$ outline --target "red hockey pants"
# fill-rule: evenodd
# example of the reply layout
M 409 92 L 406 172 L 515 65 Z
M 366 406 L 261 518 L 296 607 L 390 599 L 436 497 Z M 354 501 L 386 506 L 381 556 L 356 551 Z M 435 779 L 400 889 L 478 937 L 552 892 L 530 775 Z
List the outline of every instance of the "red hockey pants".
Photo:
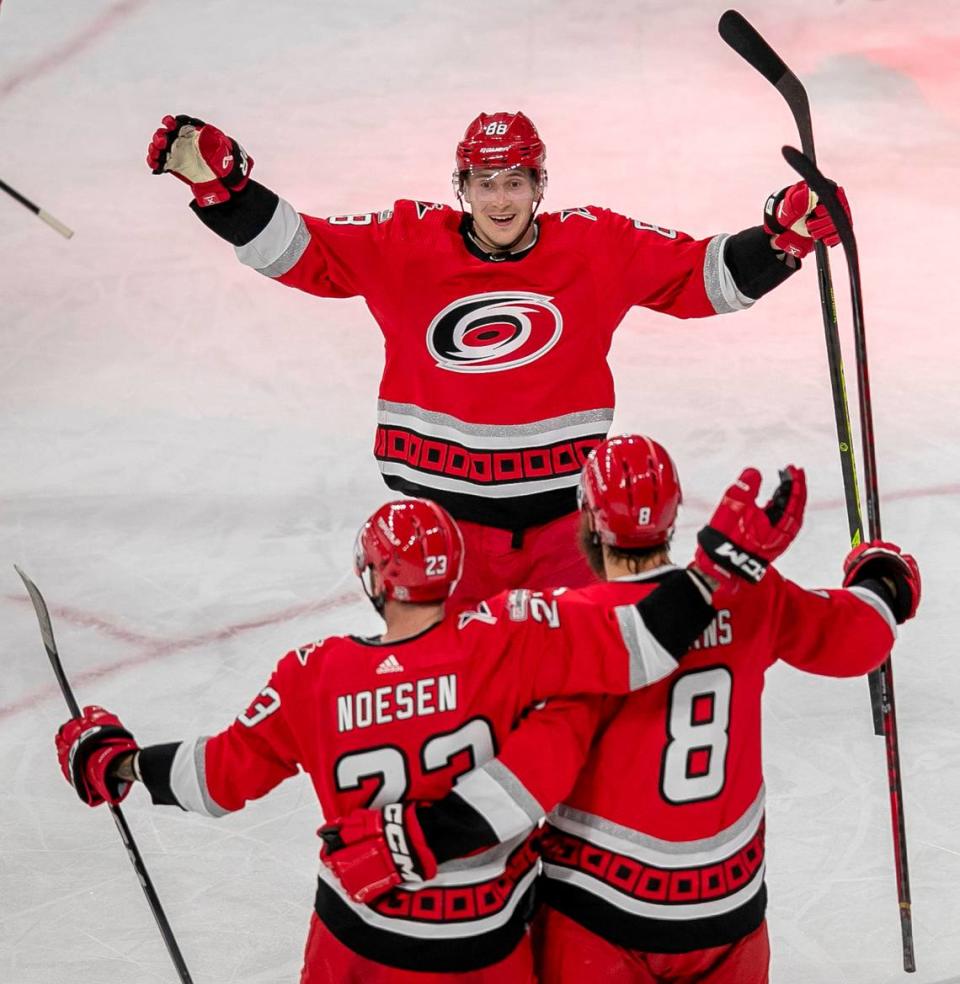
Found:
M 678 954 L 661 954 L 625 949 L 607 941 L 556 910 L 544 905 L 537 917 L 534 932 L 537 973 L 540 984 L 583 984 L 588 981 L 606 984 L 767 984 L 770 954 L 766 923 L 762 923 L 754 932 L 732 944 Z

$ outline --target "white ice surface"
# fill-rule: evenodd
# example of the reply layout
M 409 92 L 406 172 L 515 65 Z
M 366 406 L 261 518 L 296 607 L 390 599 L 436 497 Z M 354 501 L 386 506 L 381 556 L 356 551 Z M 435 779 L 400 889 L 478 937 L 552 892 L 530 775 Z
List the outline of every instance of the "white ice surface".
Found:
M 12 562 L 22 564 L 48 597 L 60 650 L 81 700 L 114 708 L 146 743 L 218 730 L 242 707 L 287 647 L 330 633 L 376 627 L 349 574 L 350 541 L 360 520 L 385 497 L 370 452 L 382 343 L 360 301 L 322 301 L 281 289 L 247 270 L 187 212 L 185 188 L 146 172 L 143 148 L 164 112 L 188 112 L 221 124 L 254 154 L 257 177 L 312 214 L 371 210 L 402 196 L 448 201 L 453 143 L 478 110 L 525 108 L 549 145 L 549 208 L 595 203 L 700 235 L 755 224 L 766 193 L 793 180 L 778 147 L 797 138 L 779 96 L 717 38 L 722 3 L 667 0 L 488 0 L 484 3 L 276 0 L 272 3 L 7 0 L 0 13 L 0 176 L 78 231 L 69 243 L 0 194 L 0 762 L 0 980 L 14 984 L 149 984 L 176 979 L 108 815 L 82 807 L 58 774 L 51 735 L 66 714 Z M 924 607 L 896 647 L 897 693 L 920 984 L 960 983 L 960 817 L 955 512 L 960 501 L 956 238 L 960 223 L 960 6 L 953 0 L 743 0 L 741 6 L 809 84 L 822 166 L 848 188 L 861 241 L 885 534 L 915 551 L 925 574 Z M 743 465 L 805 464 L 812 493 L 808 524 L 782 569 L 804 583 L 835 584 L 845 548 L 845 525 L 815 274 L 811 267 L 746 314 L 689 324 L 634 311 L 616 337 L 617 429 L 647 430 L 674 450 L 688 496 L 675 554 L 683 560 L 706 510 Z M 882 740 L 873 737 L 865 681 L 826 681 L 779 667 L 770 674 L 765 713 L 773 980 L 779 984 L 889 984 L 903 980 Z M 197 984 L 296 981 L 312 896 L 319 813 L 308 783 L 296 779 L 242 813 L 215 822 L 150 807 L 139 789 L 124 806 Z M 833 255 L 843 333 L 850 336 L 844 264 Z M 846 346 L 847 382 L 854 391 L 853 351 Z

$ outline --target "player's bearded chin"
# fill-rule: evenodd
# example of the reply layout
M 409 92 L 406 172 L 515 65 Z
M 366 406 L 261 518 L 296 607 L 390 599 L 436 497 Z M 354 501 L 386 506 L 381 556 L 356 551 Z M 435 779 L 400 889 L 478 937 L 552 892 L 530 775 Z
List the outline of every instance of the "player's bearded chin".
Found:
M 587 512 L 583 511 L 580 514 L 580 521 L 578 533 L 578 545 L 592 571 L 601 578 L 605 576 L 605 571 L 602 546 L 596 533 L 591 529 Z

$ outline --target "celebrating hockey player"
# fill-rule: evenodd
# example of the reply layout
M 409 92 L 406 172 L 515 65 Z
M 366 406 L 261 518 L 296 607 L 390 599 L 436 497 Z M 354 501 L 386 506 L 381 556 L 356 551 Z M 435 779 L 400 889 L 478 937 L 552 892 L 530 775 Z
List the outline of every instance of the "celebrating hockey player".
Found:
M 585 457 L 606 435 L 614 414 L 614 388 L 607 358 L 613 332 L 633 305 L 684 319 L 742 310 L 789 277 L 818 239 L 832 245 L 838 241 L 832 222 L 803 182 L 768 198 L 762 225 L 700 239 L 590 205 L 537 215 L 546 188 L 545 145 L 523 112 L 478 115 L 456 148 L 455 192 L 470 211 L 405 199 L 384 210 L 322 218 L 307 216 L 251 178 L 253 158 L 219 129 L 191 116 L 166 116 L 150 143 L 147 160 L 154 173 L 170 172 L 191 186 L 194 211 L 206 226 L 233 245 L 240 262 L 281 283 L 323 297 L 364 297 L 384 336 L 385 351 L 374 453 L 389 488 L 438 501 L 460 522 L 469 561 L 453 602 L 463 608 L 508 587 L 580 586 L 594 580 L 571 535 L 576 525 L 575 489 Z
M 740 550 L 746 529 L 754 541 L 777 544 L 767 521 L 792 514 L 798 524 L 805 476 L 792 467 L 765 511 L 755 508 L 759 473 L 745 470 L 698 537 L 697 567 L 721 581 L 736 576 L 760 580 L 755 590 L 726 596 L 716 619 L 670 677 L 627 697 L 583 698 L 563 703 L 563 714 L 529 716 L 510 736 L 499 757 L 462 777 L 443 801 L 374 811 L 360 811 L 330 825 L 327 838 L 339 848 L 325 858 L 355 897 L 374 898 L 383 887 L 405 878 L 383 836 L 401 837 L 405 825 L 417 831 L 421 871 L 519 835 L 554 805 L 543 841 L 542 909 L 536 927 L 539 980 L 544 984 L 578 984 L 592 980 L 624 984 L 766 984 L 770 951 L 765 920 L 764 788 L 761 761 L 761 706 L 764 672 L 778 659 L 811 673 L 840 677 L 867 673 L 887 657 L 898 625 L 915 615 L 922 590 L 915 560 L 891 543 L 867 543 L 851 551 L 844 564 L 844 590 L 806 591 L 768 566 L 778 549 Z M 592 564 L 608 581 L 576 592 L 605 608 L 637 602 L 675 573 L 667 553 L 680 490 L 669 457 L 657 447 L 658 469 L 644 467 L 631 443 L 615 440 L 602 445 L 586 464 L 582 479 L 584 539 Z M 642 531 L 631 525 L 639 507 L 649 521 Z
M 693 569 L 666 576 L 658 593 L 604 608 L 568 592 L 502 594 L 470 611 L 444 617 L 444 605 L 462 570 L 463 546 L 455 521 L 435 502 L 413 499 L 383 505 L 360 530 L 355 567 L 387 627 L 381 638 L 334 637 L 287 653 L 263 688 L 233 724 L 214 737 L 140 748 L 116 716 L 96 706 L 62 726 L 55 741 L 63 773 L 89 805 L 122 800 L 135 779 L 144 782 L 153 801 L 216 817 L 237 809 L 303 769 L 310 775 L 324 815 L 331 818 L 361 807 L 379 808 L 409 796 L 418 800 L 444 797 L 458 776 L 493 757 L 523 715 L 551 717 L 555 710 L 536 706 L 553 695 L 633 691 L 666 675 L 717 614 L 709 602 L 714 581 Z M 398 891 L 370 907 L 355 903 L 323 866 L 305 957 L 303 983 L 354 981 L 531 981 L 532 957 L 527 929 L 538 862 L 526 831 L 470 859 L 423 871 L 417 830 L 407 826 L 410 852 L 402 869 L 418 891 Z M 748 535 L 740 547 L 754 550 Z

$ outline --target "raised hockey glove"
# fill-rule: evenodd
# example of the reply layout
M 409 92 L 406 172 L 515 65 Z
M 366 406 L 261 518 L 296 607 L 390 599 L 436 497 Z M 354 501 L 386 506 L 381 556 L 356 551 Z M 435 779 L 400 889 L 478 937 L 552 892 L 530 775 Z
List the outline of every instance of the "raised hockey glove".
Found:
M 913 556 L 902 552 L 900 547 L 893 543 L 876 540 L 860 544 L 849 552 L 844 562 L 844 586 L 849 587 L 868 581 L 880 582 L 888 591 L 884 598 L 890 606 L 897 623 L 901 624 L 915 615 L 921 598 L 921 578 L 918 565 Z
M 728 488 L 707 526 L 701 529 L 697 537 L 698 545 L 694 560 L 694 567 L 723 584 L 737 578 L 756 583 L 762 579 L 769 565 L 786 550 L 801 528 L 806 500 L 805 474 L 802 469 L 789 465 L 780 472 L 780 483 L 770 500 L 762 507 L 756 502 L 761 480 L 760 472 L 752 468 L 745 469 L 735 483 Z
M 772 247 L 777 250 L 801 259 L 813 250 L 815 241 L 822 241 L 828 246 L 839 244 L 839 235 L 832 219 L 823 205 L 818 204 L 817 195 L 802 181 L 771 195 L 767 199 L 764 210 L 764 229 L 772 238 Z M 850 210 L 843 188 L 838 186 L 836 190 L 837 197 L 849 220 Z
M 204 207 L 224 202 L 243 189 L 249 180 L 254 161 L 237 142 L 217 128 L 199 119 L 184 115 L 168 116 L 163 118 L 161 127 L 157 129 L 149 145 L 146 159 L 154 174 L 171 173 L 190 186 L 198 206 Z
M 110 775 L 115 759 L 138 750 L 137 743 L 115 715 L 97 706 L 83 707 L 82 715 L 63 724 L 56 734 L 55 745 L 61 770 L 69 783 L 74 786 L 81 800 L 91 806 L 96 806 L 106 801 L 113 805 L 120 803 L 128 793 L 131 785 Z
M 318 834 L 324 842 L 320 857 L 337 878 L 349 896 L 357 902 L 369 903 L 400 884 L 419 884 L 434 877 L 437 871 L 436 858 L 428 846 L 418 819 L 415 804 L 395 803 L 378 810 L 359 809 L 318 829 Z

